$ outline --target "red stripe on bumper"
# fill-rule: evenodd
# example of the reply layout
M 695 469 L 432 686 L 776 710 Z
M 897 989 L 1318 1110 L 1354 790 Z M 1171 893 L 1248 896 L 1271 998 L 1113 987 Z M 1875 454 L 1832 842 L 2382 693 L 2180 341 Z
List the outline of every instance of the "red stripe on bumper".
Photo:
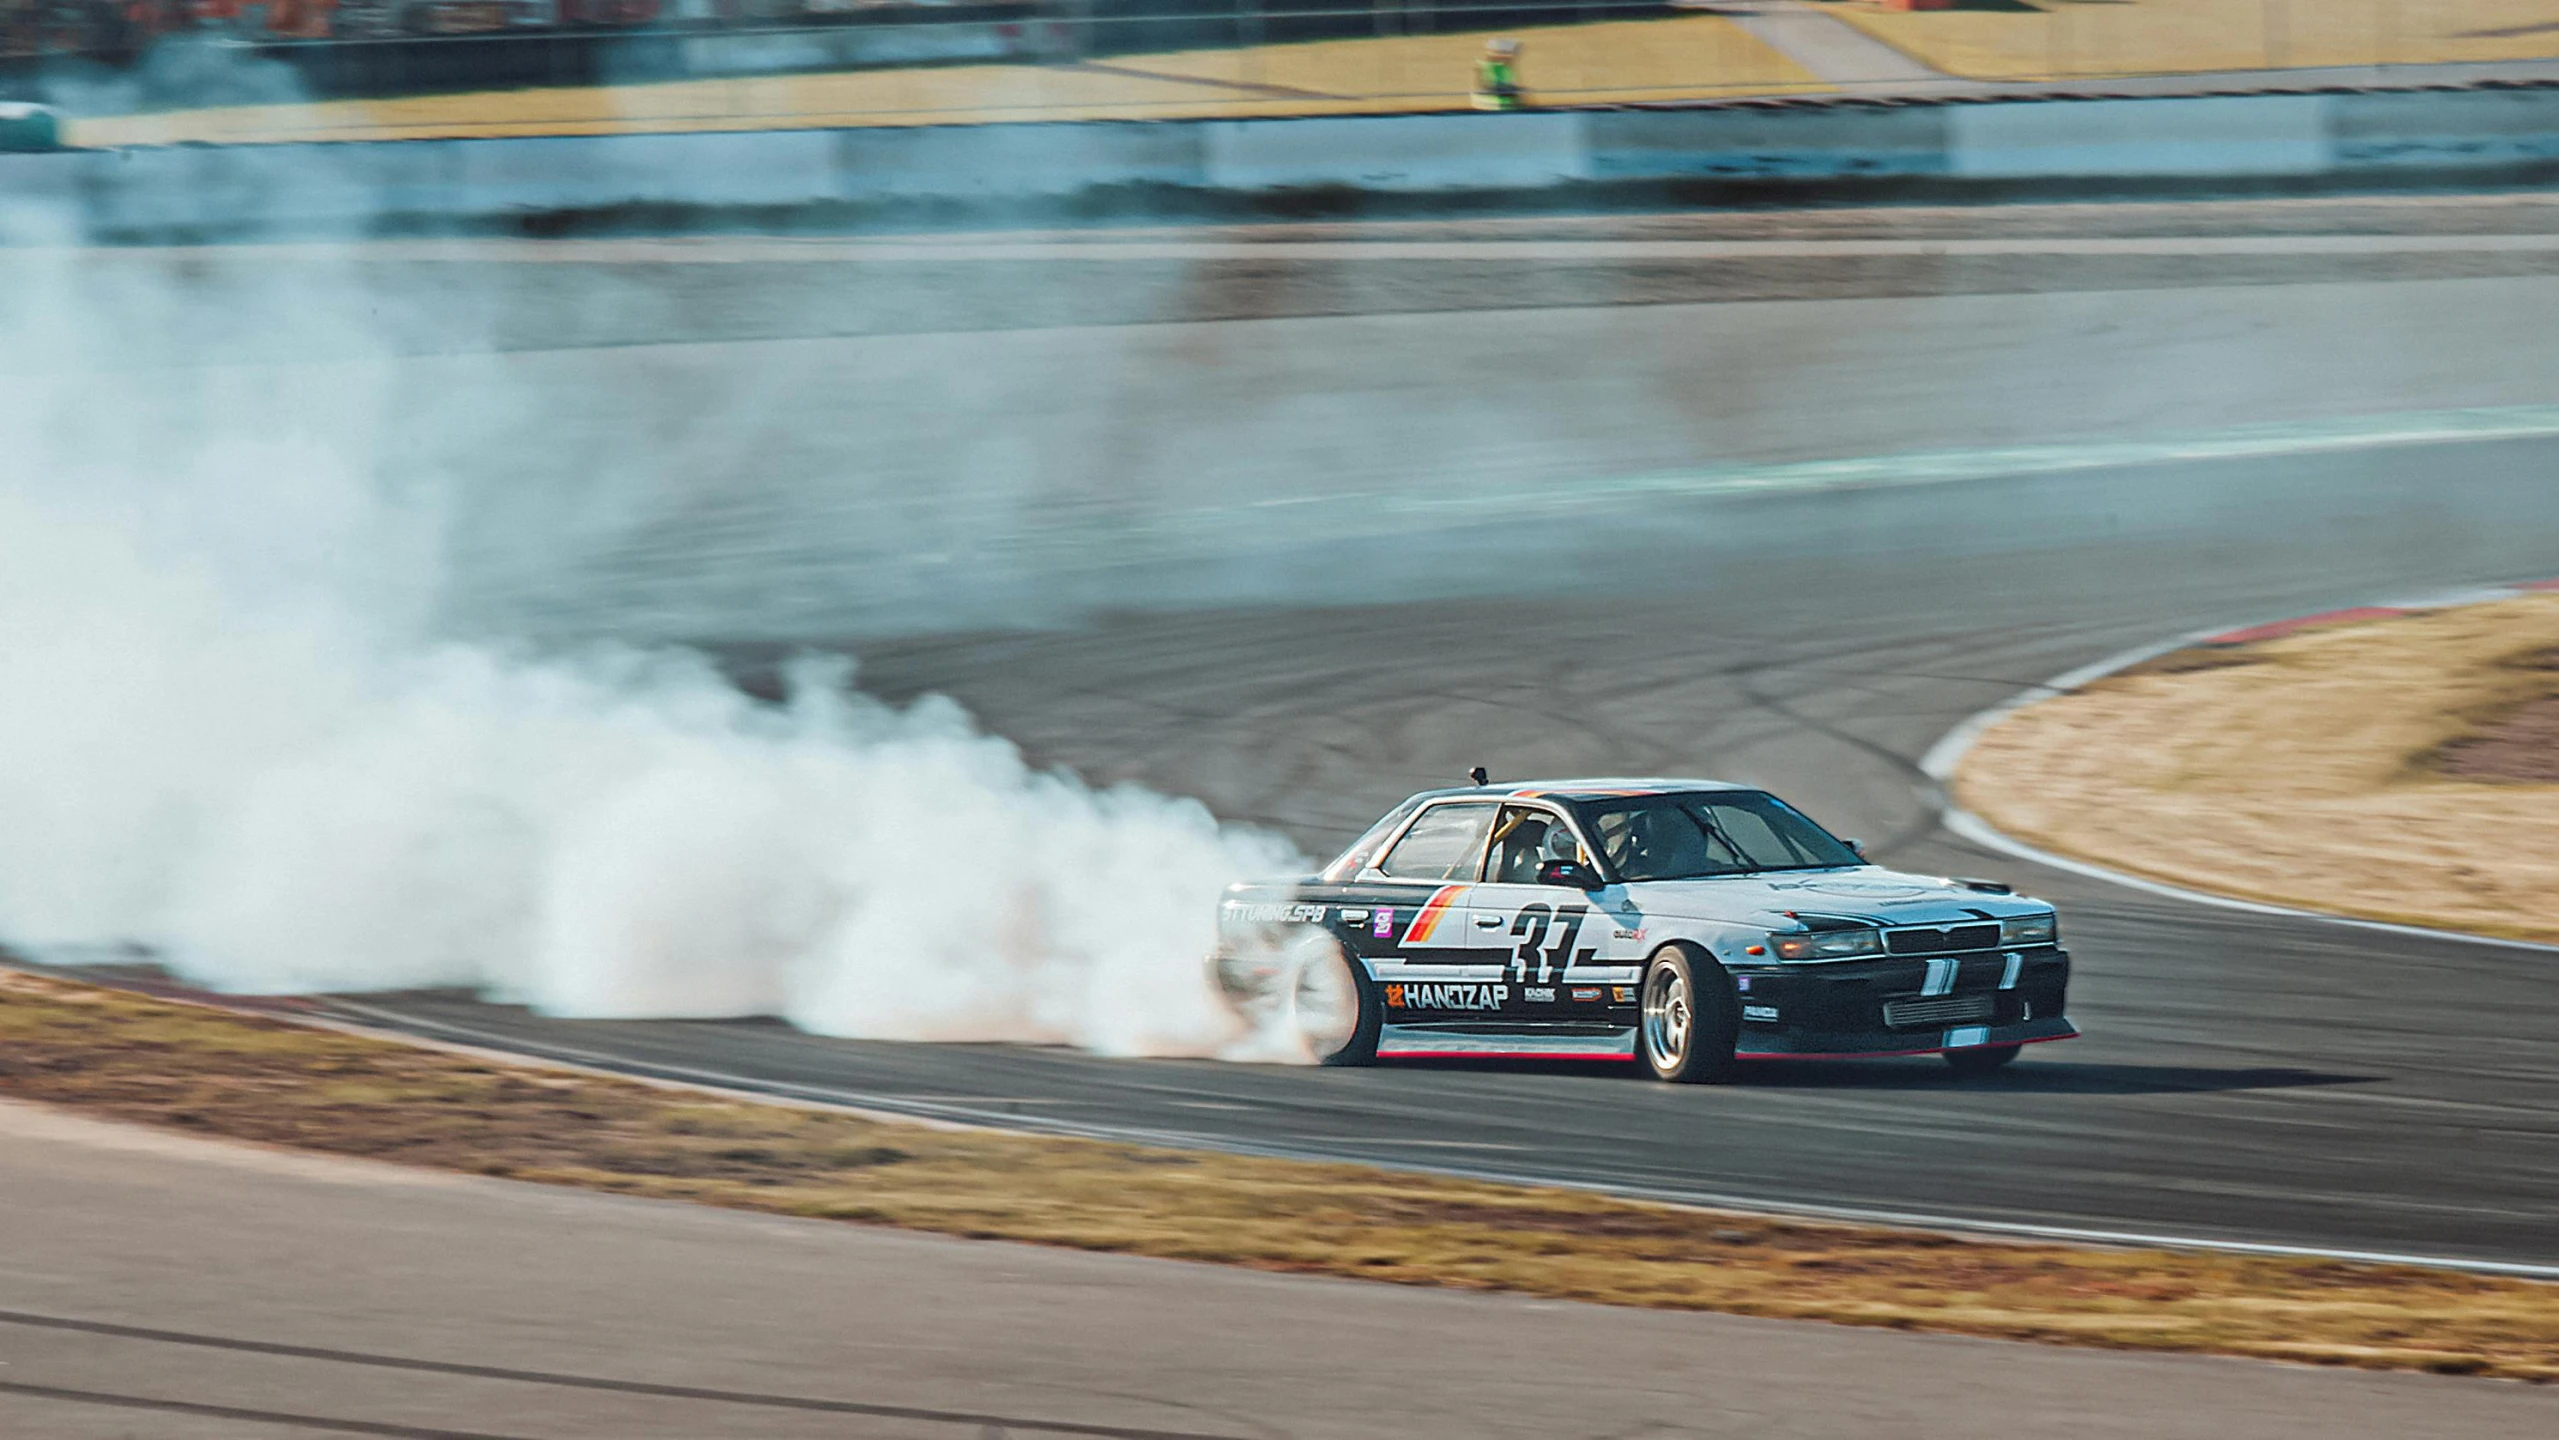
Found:
M 1580 1061 L 1601 1060 L 1631 1062 L 1635 1057 L 1624 1053 L 1608 1052 L 1563 1052 L 1539 1050 L 1508 1051 L 1504 1050 L 1381 1050 L 1376 1053 L 1379 1059 L 1534 1059 Z

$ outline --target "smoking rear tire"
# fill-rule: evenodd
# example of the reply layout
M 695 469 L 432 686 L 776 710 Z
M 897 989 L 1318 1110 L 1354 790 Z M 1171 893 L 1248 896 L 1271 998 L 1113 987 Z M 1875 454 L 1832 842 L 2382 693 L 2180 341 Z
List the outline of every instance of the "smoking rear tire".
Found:
M 1944 1059 L 1958 1076 L 1977 1076 L 1990 1074 L 2007 1065 L 2018 1057 L 2023 1047 L 2017 1045 L 2002 1045 L 1970 1048 L 1944 1052 Z
M 1673 944 L 1655 953 L 1645 969 L 1638 1033 L 1638 1056 L 1655 1078 L 1672 1083 L 1723 1083 L 1733 1078 L 1739 1029 L 1739 1003 L 1729 974 L 1709 954 L 1685 944 Z
M 1350 960 L 1337 946 L 1327 946 L 1300 967 L 1290 990 L 1290 1022 L 1313 1061 L 1325 1066 L 1356 1066 L 1374 1063 L 1383 1016 L 1377 992 L 1360 965 Z

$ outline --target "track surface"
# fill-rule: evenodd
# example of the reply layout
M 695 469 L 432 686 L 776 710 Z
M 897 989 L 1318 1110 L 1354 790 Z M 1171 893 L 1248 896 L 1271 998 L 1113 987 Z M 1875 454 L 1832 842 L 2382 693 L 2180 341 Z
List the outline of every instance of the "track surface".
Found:
M 1983 855 L 1936 832 L 1914 758 L 1972 709 L 2134 638 L 2120 617 L 2085 614 L 2098 573 L 2080 569 L 2058 588 L 1991 573 L 1924 614 L 1916 585 L 1869 590 L 1849 576 L 1806 576 L 1844 641 L 1778 639 L 1835 628 L 1788 617 L 1763 638 L 1733 597 L 1708 593 L 1670 605 L 1443 606 L 1124 624 L 1070 637 L 940 647 L 874 660 L 873 680 L 954 690 L 1016 735 L 1054 727 L 1046 750 L 1104 761 L 1102 736 L 1127 747 L 1119 765 L 1319 838 L 1341 831 L 1353 809 L 1481 757 L 1504 775 L 1621 768 L 1719 773 L 1769 783 L 1876 840 L 1884 862 L 1928 871 L 2004 875 L 2060 902 L 2079 969 L 2073 1008 L 2089 1038 L 2046 1048 L 1994 1080 L 1956 1081 L 1934 1060 L 1761 1066 L 1730 1090 L 1656 1088 L 1604 1069 L 1518 1066 L 1320 1071 L 1179 1061 L 1110 1061 L 1062 1051 L 825 1040 L 769 1023 L 566 1023 L 448 996 L 377 997 L 364 1012 L 519 1048 L 718 1075 L 893 1108 L 1543 1178 L 1643 1192 L 2550 1264 L 2559 1177 L 2559 1077 L 2549 955 L 2203 909 Z M 2148 634 L 2271 611 L 2237 595 L 2161 607 Z M 2559 462 L 2559 446 L 2462 456 L 2466 469 Z M 1311 814 L 1300 777 L 1321 775 L 1334 809 Z M 1256 679 L 1239 686 L 1227 672 L 1234 655 L 1251 654 Z M 1377 661 L 1345 660 L 1390 635 Z
M 1910 488 L 1681 499 L 1633 515 L 1576 500 L 1573 481 L 1673 466 L 2062 441 L 2447 407 L 2547 405 L 2559 287 L 2548 252 L 2237 255 L 1957 256 L 1381 258 L 1364 254 L 1078 262 L 711 264 L 676 250 L 607 262 L 389 259 L 363 267 L 408 356 L 380 364 L 420 402 L 402 453 L 451 458 L 453 414 L 494 498 L 465 530 L 462 606 L 487 628 L 700 641 L 753 673 L 784 646 L 842 640 L 881 693 L 950 692 L 1041 760 L 1182 792 L 1326 850 L 1402 793 L 1485 762 L 1498 774 L 1688 770 L 1771 784 L 1899 866 L 2008 876 L 2063 903 L 2084 1039 L 1985 1082 L 1957 1082 L 1933 1061 L 1765 1068 L 1729 1090 L 1667 1090 L 1593 1071 L 1484 1067 L 1337 1072 L 821 1039 L 766 1023 L 569 1023 L 449 996 L 375 997 L 366 1014 L 518 1047 L 1019 1123 L 1533 1176 L 1640 1191 L 2530 1263 L 2559 1263 L 2559 1018 L 2549 955 L 2200 909 L 1981 855 L 1942 835 L 1915 757 L 1965 716 L 2051 674 L 2167 633 L 2473 582 L 2559 573 L 2559 443 L 2525 440 L 2097 470 Z M 2530 196 L 2402 202 L 2294 202 L 1327 228 L 1339 238 L 1731 239 L 1793 236 L 2549 233 L 2553 207 Z M 1171 518 L 1221 514 L 1240 497 L 1301 501 L 1324 522 L 1191 553 Z M 1490 483 L 1553 490 L 1549 510 L 1470 514 L 1464 498 Z M 1390 493 L 1455 501 L 1427 524 L 1397 515 Z M 203 339 L 254 363 L 257 335 Z
M 2063 1433 L 2103 1440 L 2334 1440 L 2334 1436 L 2536 1440 L 2549 1434 L 2559 1398 L 2544 1387 L 2025 1345 L 1366 1284 L 938 1237 L 462 1178 L 329 1157 L 283 1155 L 0 1104 L 0 1205 L 10 1217 L 11 1253 L 0 1282 L 0 1432 L 21 1440 L 283 1440 L 318 1433 L 461 1440 L 1039 1440 L 1077 1436 L 1114 1440 L 1594 1440 L 1711 1435 L 1826 1440 L 1845 1434 Z

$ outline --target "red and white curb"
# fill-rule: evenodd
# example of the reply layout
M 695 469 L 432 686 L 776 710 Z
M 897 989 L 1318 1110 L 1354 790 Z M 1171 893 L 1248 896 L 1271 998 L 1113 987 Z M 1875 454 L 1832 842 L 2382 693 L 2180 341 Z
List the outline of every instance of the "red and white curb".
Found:
M 2559 945 L 2386 922 L 2255 901 L 2160 882 L 2042 849 L 2010 836 L 1953 802 L 1950 784 L 1966 753 L 1993 724 L 2024 707 L 2076 691 L 2100 679 L 2168 653 L 2198 646 L 2247 644 L 2322 626 L 2391 618 L 2558 591 L 2559 577 L 2474 587 L 2415 598 L 2195 631 L 2136 647 L 2064 673 L 1970 717 L 1943 736 L 1921 757 L 1920 768 L 1934 785 L 1942 827 L 1982 847 L 2053 869 L 2184 902 L 2256 914 L 2309 920 L 2376 932 L 2559 955 Z

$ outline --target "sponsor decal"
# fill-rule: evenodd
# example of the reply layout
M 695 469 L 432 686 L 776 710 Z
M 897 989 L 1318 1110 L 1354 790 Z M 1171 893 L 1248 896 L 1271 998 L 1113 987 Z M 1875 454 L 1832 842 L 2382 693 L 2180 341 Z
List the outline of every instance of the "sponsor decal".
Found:
M 1541 1002 L 1552 1003 L 1556 998 L 1556 990 L 1552 987 L 1529 987 L 1522 990 L 1522 999 L 1529 1002 Z
M 1751 991 L 1753 977 L 1746 975 L 1736 977 L 1736 989 L 1743 994 Z
M 1239 924 L 1320 923 L 1325 917 L 1325 907 L 1321 905 L 1298 904 L 1230 902 L 1225 908 L 1230 919 Z
M 1393 936 L 1395 911 L 1392 907 L 1380 907 L 1374 913 L 1371 931 L 1372 936 L 1378 938 L 1387 938 Z
M 1618 986 L 1611 987 L 1614 1003 L 1631 1003 L 1635 997 L 1633 987 Z
M 1450 902 L 1460 894 L 1462 887 L 1450 886 L 1438 890 L 1415 915 L 1407 931 L 1404 942 L 1407 946 L 1425 944 L 1432 938 L 1440 922 L 1450 908 Z M 1381 916 L 1392 913 L 1381 911 Z
M 1506 985 L 1471 983 L 1403 983 L 1391 983 L 1382 988 L 1386 1007 L 1395 1009 L 1497 1010 L 1509 999 L 1510 988 Z
M 1645 938 L 1646 929 L 1642 927 L 1630 928 L 1621 927 L 1613 929 L 1613 938 L 1622 941 L 1640 941 Z
M 1599 987 L 1573 988 L 1570 993 L 1572 1001 L 1588 1003 L 1602 1000 L 1605 992 Z
M 1779 1008 L 1774 1006 L 1758 1005 L 1744 1005 L 1742 1009 L 1742 1018 L 1747 1022 L 1776 1022 L 1780 1016 Z
M 1365 922 L 1369 917 L 1370 912 L 1366 909 L 1351 909 L 1347 908 L 1341 911 L 1341 919 L 1346 922 Z

